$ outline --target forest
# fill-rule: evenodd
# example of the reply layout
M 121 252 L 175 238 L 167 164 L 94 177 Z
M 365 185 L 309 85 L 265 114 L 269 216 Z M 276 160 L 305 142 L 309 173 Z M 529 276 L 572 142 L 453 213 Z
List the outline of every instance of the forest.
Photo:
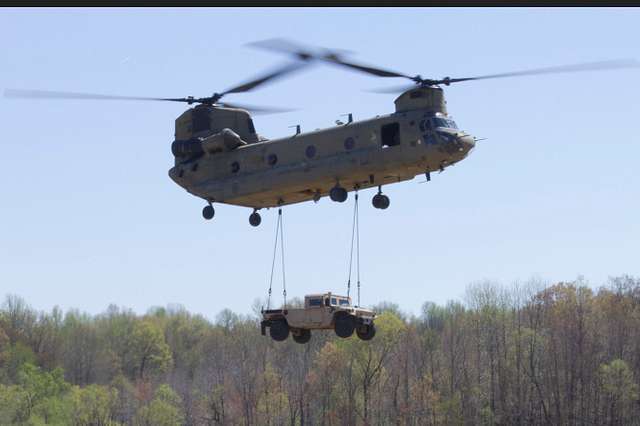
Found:
M 0 308 L 0 425 L 343 425 L 609 425 L 640 424 L 640 278 L 619 275 L 598 288 L 581 279 L 547 285 L 535 280 L 504 286 L 488 281 L 470 284 L 461 300 L 440 305 L 425 301 L 419 314 L 409 315 L 390 302 L 377 304 L 377 335 L 367 343 L 355 337 L 340 339 L 332 332 L 316 332 L 309 343 L 275 342 L 260 334 L 258 302 L 250 315 L 239 315 L 225 309 L 212 321 L 178 306 L 156 307 L 141 316 L 126 308 L 110 306 L 102 314 L 90 315 L 77 310 L 41 312 L 33 309 L 19 296 L 7 294 Z

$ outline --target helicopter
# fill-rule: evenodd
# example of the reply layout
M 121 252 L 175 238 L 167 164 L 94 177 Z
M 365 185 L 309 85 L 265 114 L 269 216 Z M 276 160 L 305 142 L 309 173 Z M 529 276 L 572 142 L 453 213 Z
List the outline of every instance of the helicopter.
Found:
M 423 174 L 429 182 L 431 172 L 442 171 L 466 158 L 480 139 L 462 131 L 448 113 L 442 86 L 468 81 L 519 76 L 639 67 L 634 60 L 619 60 L 585 63 L 471 77 L 430 79 L 357 63 L 344 58 L 345 52 L 326 49 L 310 49 L 282 39 L 272 39 L 251 45 L 294 56 L 294 61 L 255 79 L 208 97 L 158 98 L 119 96 L 33 90 L 6 90 L 5 96 L 27 98 L 53 98 L 164 101 L 179 102 L 196 105 L 182 113 L 175 121 L 175 138 L 171 145 L 174 162 L 168 173 L 173 181 L 188 192 L 207 201 L 201 215 L 208 220 L 215 216 L 214 203 L 250 207 L 249 224 L 255 227 L 261 224 L 260 210 L 329 197 L 334 202 L 346 202 L 349 192 L 378 187 L 372 201 L 373 208 L 385 210 L 390 206 L 390 198 L 382 192 L 382 186 L 409 180 Z M 351 113 L 346 122 L 337 121 L 334 127 L 302 133 L 298 125 L 296 134 L 269 140 L 256 132 L 251 114 L 282 112 L 287 110 L 220 102 L 228 94 L 247 92 L 317 62 L 324 62 L 379 77 L 408 79 L 412 83 L 382 91 L 400 93 L 394 102 L 394 112 L 355 122 Z

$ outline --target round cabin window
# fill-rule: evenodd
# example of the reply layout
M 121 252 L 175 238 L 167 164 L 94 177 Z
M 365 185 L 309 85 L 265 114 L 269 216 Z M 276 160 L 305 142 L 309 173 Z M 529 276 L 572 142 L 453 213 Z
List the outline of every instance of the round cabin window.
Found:
M 236 161 L 234 161 L 231 165 L 231 172 L 233 173 L 237 173 L 239 171 L 240 167 L 239 163 Z
M 355 144 L 355 140 L 351 137 L 348 137 L 344 142 L 344 146 L 346 150 L 350 150 L 354 148 Z
M 267 161 L 269 165 L 273 166 L 278 162 L 278 158 L 276 154 L 271 154 L 267 157 Z
M 314 145 L 311 145 L 306 148 L 305 153 L 307 158 L 311 158 L 315 157 L 316 153 L 316 149 Z

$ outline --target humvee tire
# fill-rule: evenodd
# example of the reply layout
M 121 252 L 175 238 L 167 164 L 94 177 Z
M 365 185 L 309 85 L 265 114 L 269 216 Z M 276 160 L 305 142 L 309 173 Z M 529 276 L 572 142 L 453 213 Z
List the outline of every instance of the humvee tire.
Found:
M 357 328 L 356 331 L 357 336 L 362 340 L 365 341 L 372 340 L 376 333 L 375 325 L 372 323 L 368 325 L 363 325 Z
M 309 342 L 311 338 L 311 334 L 310 330 L 306 329 L 301 329 L 298 334 L 293 333 L 292 335 L 293 339 L 296 343 L 303 344 L 305 344 Z
M 270 335 L 274 341 L 283 341 L 287 339 L 289 335 L 290 331 L 289 327 L 287 323 L 284 319 L 279 319 L 281 320 L 276 320 L 271 322 L 270 327 Z
M 335 332 L 339 337 L 343 338 L 347 338 L 353 335 L 355 328 L 355 322 L 353 317 L 345 313 L 337 313 L 335 319 L 335 325 L 334 323 Z

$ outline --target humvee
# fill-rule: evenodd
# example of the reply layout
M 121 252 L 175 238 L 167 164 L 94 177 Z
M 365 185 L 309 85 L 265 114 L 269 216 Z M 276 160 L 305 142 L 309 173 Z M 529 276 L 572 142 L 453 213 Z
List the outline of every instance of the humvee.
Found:
M 358 337 L 363 340 L 371 340 L 375 335 L 376 330 L 374 324 L 375 315 L 373 311 L 352 306 L 350 297 L 334 295 L 330 292 L 323 294 L 305 295 L 304 308 L 291 308 L 262 310 L 261 334 L 266 336 L 266 330 L 268 326 L 270 337 L 277 341 L 285 341 L 291 333 L 295 342 L 303 344 L 308 342 L 311 337 L 311 330 L 333 329 L 339 337 L 346 338 L 352 336 L 355 330 Z

